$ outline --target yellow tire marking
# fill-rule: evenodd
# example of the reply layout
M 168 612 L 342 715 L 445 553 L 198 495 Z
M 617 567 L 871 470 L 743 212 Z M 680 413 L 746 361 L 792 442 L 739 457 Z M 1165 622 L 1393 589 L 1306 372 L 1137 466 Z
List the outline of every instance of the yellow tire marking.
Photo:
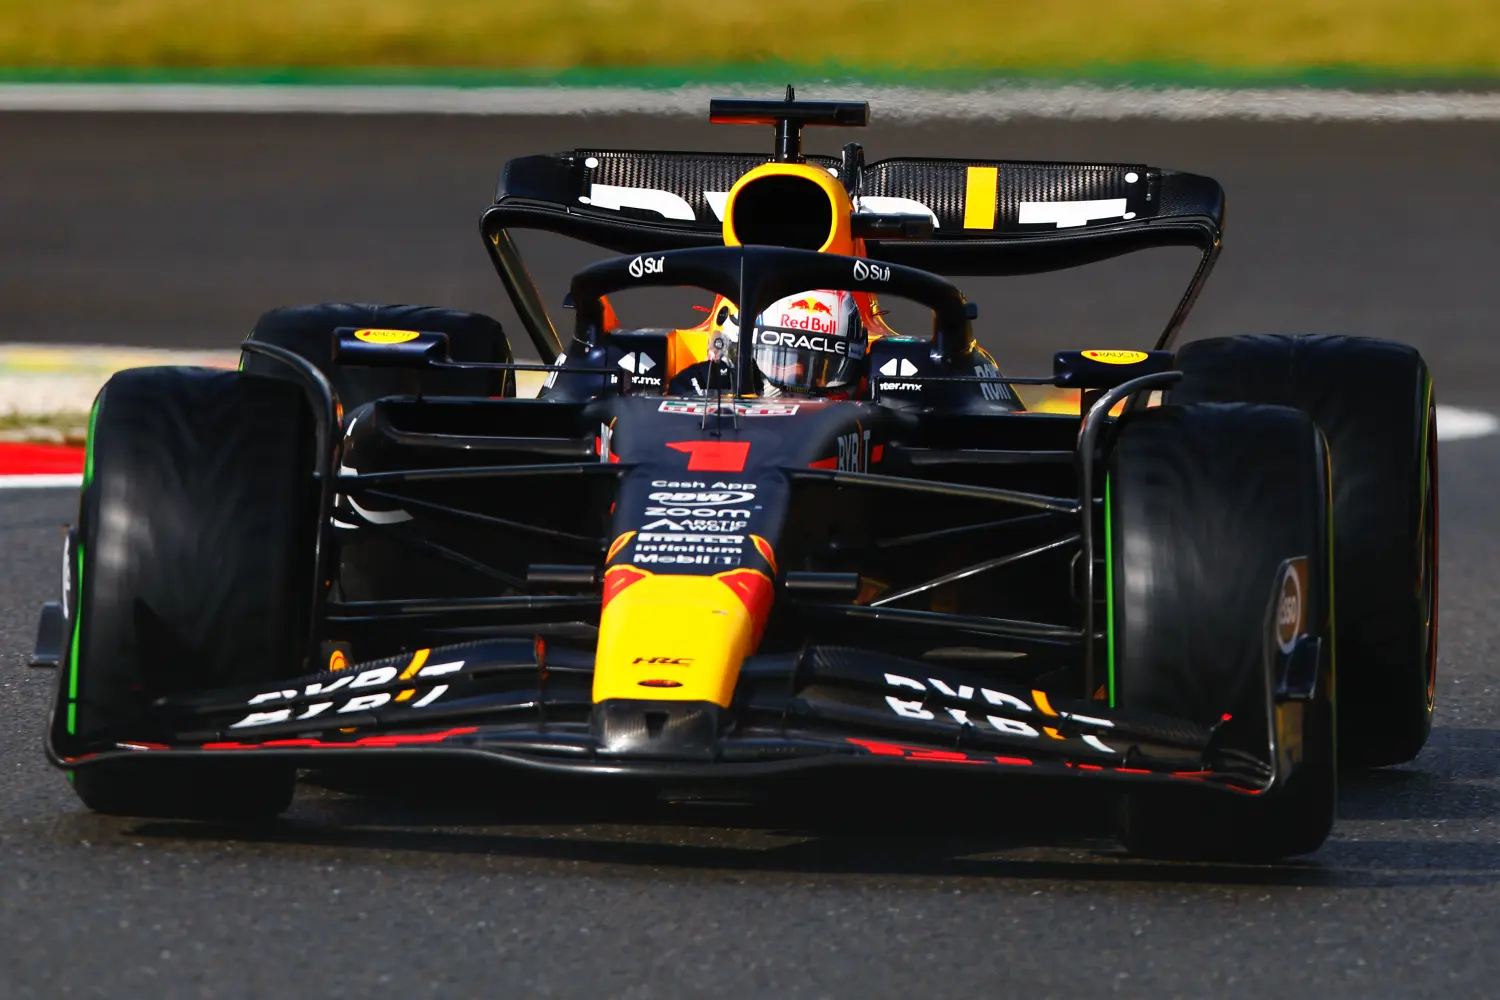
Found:
M 1040 711 L 1045 715 L 1054 716 L 1058 715 L 1051 705 L 1045 692 L 1038 690 L 1032 690 L 1032 697 Z
M 410 699 L 415 693 L 415 689 L 407 689 L 398 693 L 394 699 L 396 703 L 404 702 Z

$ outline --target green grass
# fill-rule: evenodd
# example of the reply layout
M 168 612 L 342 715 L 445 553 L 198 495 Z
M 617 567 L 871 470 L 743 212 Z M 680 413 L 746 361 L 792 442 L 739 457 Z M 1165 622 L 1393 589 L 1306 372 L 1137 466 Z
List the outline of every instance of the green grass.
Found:
M 0 68 L 36 72 L 227 69 L 436 71 L 459 80 L 551 78 L 561 70 L 586 83 L 589 73 L 668 68 L 720 79 L 785 71 L 840 76 L 892 73 L 1103 77 L 1195 80 L 1222 74 L 1239 78 L 1374 74 L 1435 78 L 1500 75 L 1500 3 L 1495 0 L 967 0 L 760 0 L 738 3 L 704 3 L 700 0 L 196 0 L 0 0 Z

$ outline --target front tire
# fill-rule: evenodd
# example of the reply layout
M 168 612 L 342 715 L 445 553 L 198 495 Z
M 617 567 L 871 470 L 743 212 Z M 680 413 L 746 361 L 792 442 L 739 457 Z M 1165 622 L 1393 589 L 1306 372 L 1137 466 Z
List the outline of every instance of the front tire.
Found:
M 302 672 L 309 645 L 317 494 L 312 472 L 313 427 L 302 389 L 294 383 L 235 372 L 187 368 L 146 368 L 122 372 L 108 381 L 95 403 L 76 538 L 70 645 L 54 720 L 53 747 L 64 757 L 77 757 L 121 743 L 165 743 L 171 739 L 151 709 L 153 699 L 185 692 L 272 681 Z M 92 810 L 114 814 L 239 819 L 280 813 L 291 800 L 294 775 L 285 765 L 265 761 L 153 758 L 144 750 L 139 757 L 85 762 L 74 771 L 74 790 Z
M 1268 710 L 1277 652 L 1267 613 L 1290 564 L 1304 561 L 1308 594 L 1299 609 L 1306 634 L 1321 641 L 1317 684 L 1311 699 L 1300 703 L 1300 760 L 1286 779 L 1255 795 L 1197 787 L 1191 783 L 1131 790 L 1123 802 L 1121 838 L 1133 854 L 1258 862 L 1307 853 L 1319 848 L 1332 827 L 1336 806 L 1332 641 L 1328 563 L 1326 454 L 1320 432 L 1305 415 L 1289 408 L 1239 404 L 1162 407 L 1127 418 L 1110 461 L 1106 492 L 1109 661 L 1112 702 L 1123 709 L 1184 719 L 1215 730 L 1216 756 L 1268 764 Z

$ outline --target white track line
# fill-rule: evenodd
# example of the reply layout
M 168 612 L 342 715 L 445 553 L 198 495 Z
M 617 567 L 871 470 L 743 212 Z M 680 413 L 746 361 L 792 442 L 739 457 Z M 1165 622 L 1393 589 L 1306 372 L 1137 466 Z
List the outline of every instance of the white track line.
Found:
M 81 474 L 53 474 L 51 475 L 0 475 L 0 490 L 12 489 L 81 487 L 82 478 Z
M 1500 121 L 1500 93 L 1440 92 L 1365 92 L 1303 88 L 1266 89 L 1003 86 L 967 91 L 898 87 L 817 86 L 814 80 L 803 88 L 811 99 L 869 99 L 876 120 L 1001 120 L 1017 118 L 1096 120 L 1139 119 L 1193 120 L 1238 119 L 1273 121 Z M 634 114 L 704 118 L 710 96 L 773 95 L 774 87 L 692 86 L 663 89 L 588 87 L 496 87 L 148 84 L 0 84 L 0 111 L 508 115 L 548 116 Z
M 1444 405 L 1436 405 L 1437 434 L 1439 441 L 1453 441 L 1490 436 L 1500 431 L 1500 420 L 1494 415 L 1482 411 L 1462 409 Z

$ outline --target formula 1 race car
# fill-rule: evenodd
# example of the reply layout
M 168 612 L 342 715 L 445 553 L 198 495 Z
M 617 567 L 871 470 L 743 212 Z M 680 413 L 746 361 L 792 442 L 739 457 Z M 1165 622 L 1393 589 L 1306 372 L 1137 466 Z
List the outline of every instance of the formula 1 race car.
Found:
M 1334 823 L 1338 766 L 1396 763 L 1416 756 L 1430 730 L 1436 651 L 1437 460 L 1431 377 L 1419 353 L 1400 344 L 1339 336 L 1246 336 L 1172 346 L 1220 249 L 1224 194 L 1211 178 L 1139 165 L 894 158 L 867 165 L 854 142 L 836 159 L 802 154 L 803 127 L 866 124 L 867 104 L 799 101 L 713 101 L 712 121 L 775 125 L 775 155 L 583 150 L 511 160 L 480 229 L 534 348 L 553 364 L 519 364 L 493 319 L 429 307 L 328 305 L 267 313 L 244 344 L 241 371 L 149 367 L 116 374 L 95 401 L 78 522 L 68 535 L 62 601 L 44 608 L 35 661 L 61 666 L 47 749 L 90 809 L 129 815 L 240 818 L 274 815 L 289 805 L 297 770 L 356 760 L 485 761 L 538 774 L 726 787 L 821 770 L 958 774 L 997 797 L 1023 779 L 1094 784 L 1120 801 L 1120 836 L 1131 851 L 1156 856 L 1270 859 L 1315 851 Z M 1198 247 L 1203 259 L 1159 339 L 1147 349 L 1065 350 L 1043 377 L 1005 377 L 975 338 L 978 310 L 945 275 L 1009 275 L 1065 268 L 1144 248 Z M 512 241 L 520 228 L 570 235 L 616 253 L 571 280 L 572 337 L 564 344 Z M 714 303 L 698 327 L 647 328 L 621 322 L 624 298 L 664 286 L 693 287 Z M 1026 412 L 1014 385 L 1078 389 L 1077 413 Z M 897 333 L 882 300 L 931 313 L 930 333 Z M 534 398 L 517 395 L 517 372 L 546 378 Z

